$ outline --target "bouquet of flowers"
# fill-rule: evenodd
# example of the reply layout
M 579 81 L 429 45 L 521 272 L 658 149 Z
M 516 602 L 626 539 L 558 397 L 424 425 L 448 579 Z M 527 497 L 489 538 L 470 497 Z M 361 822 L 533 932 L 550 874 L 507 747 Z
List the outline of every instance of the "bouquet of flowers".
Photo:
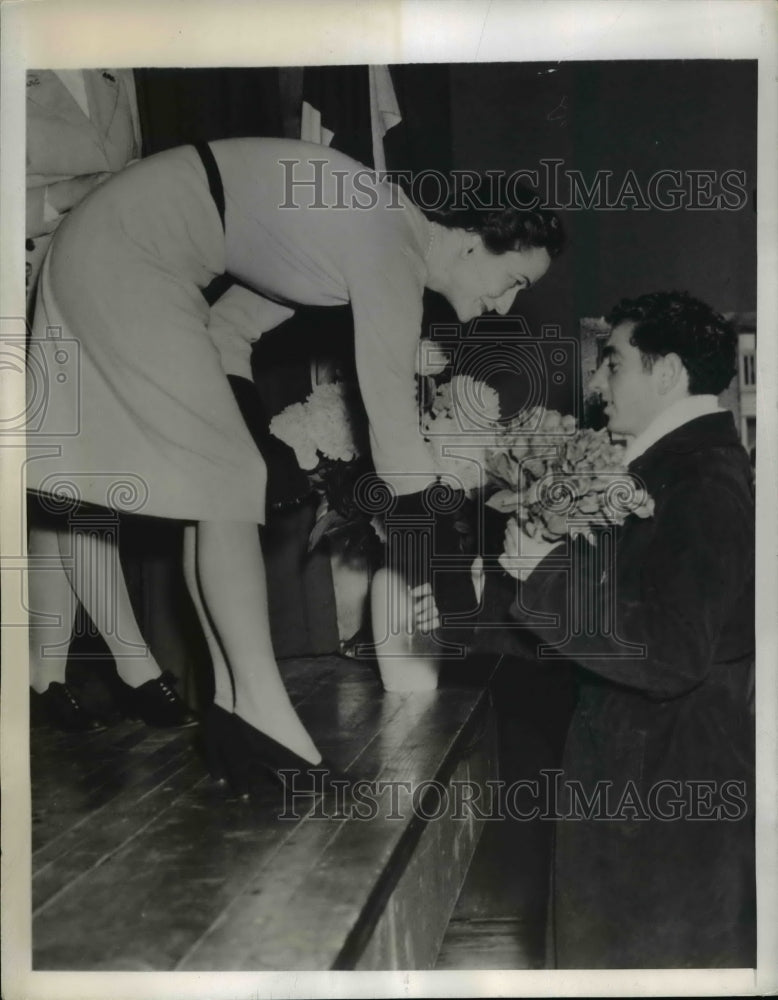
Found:
M 355 500 L 355 486 L 362 476 L 372 471 L 367 440 L 367 420 L 356 386 L 346 381 L 317 385 L 305 401 L 289 405 L 271 421 L 270 432 L 290 446 L 321 500 L 309 542 L 311 550 L 324 538 L 339 534 L 345 550 L 364 552 L 378 540 L 385 541 L 382 519 L 362 510 Z M 431 468 L 454 485 L 471 493 L 482 484 L 482 471 L 486 463 L 487 450 L 500 436 L 498 395 L 494 390 L 464 374 L 438 384 L 436 378 L 451 361 L 445 352 L 424 341 L 417 368 L 420 431 L 431 453 Z
M 624 446 L 611 442 L 607 430 L 578 429 L 574 417 L 535 407 L 524 411 L 503 427 L 501 441 L 487 453 L 486 470 L 489 483 L 497 488 L 485 503 L 493 509 L 516 516 L 524 531 L 532 538 L 540 536 L 550 541 L 581 533 L 591 535 L 591 527 L 623 523 L 629 514 L 644 518 L 652 516 L 655 502 L 627 470 L 624 461 Z
M 272 419 L 269 430 L 293 449 L 300 467 L 306 471 L 310 482 L 320 498 L 315 523 L 309 538 L 309 552 L 325 537 L 340 536 L 343 552 L 363 553 L 375 544 L 376 538 L 369 518 L 354 501 L 354 487 L 359 478 L 371 470 L 367 445 L 367 422 L 355 386 L 347 382 L 335 382 L 317 385 L 304 402 L 293 403 Z
M 307 470 L 316 470 L 322 460 L 349 462 L 359 455 L 360 448 L 356 426 L 352 418 L 353 403 L 350 399 L 349 385 L 343 381 L 317 385 L 305 401 L 291 404 L 271 420 L 270 431 L 294 449 L 300 468 Z
M 432 456 L 434 470 L 444 478 L 452 479 L 455 487 L 460 486 L 469 494 L 482 485 L 482 471 L 485 467 L 489 448 L 497 443 L 501 435 L 499 397 L 495 390 L 468 375 L 455 375 L 450 381 L 427 386 L 426 396 L 422 396 L 420 428 Z

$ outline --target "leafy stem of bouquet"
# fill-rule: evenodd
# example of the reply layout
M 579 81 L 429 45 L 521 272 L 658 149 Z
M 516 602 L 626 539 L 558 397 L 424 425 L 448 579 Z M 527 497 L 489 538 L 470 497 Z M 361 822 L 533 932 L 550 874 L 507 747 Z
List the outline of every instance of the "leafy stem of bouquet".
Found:
M 309 553 L 326 538 L 336 542 L 342 555 L 347 561 L 367 557 L 372 566 L 379 565 L 382 555 L 381 540 L 373 518 L 367 515 L 354 500 L 356 485 L 359 479 L 373 471 L 372 463 L 363 456 L 346 461 L 323 458 L 309 478 L 320 499 L 315 518 L 315 522 L 309 537 L 308 548 Z

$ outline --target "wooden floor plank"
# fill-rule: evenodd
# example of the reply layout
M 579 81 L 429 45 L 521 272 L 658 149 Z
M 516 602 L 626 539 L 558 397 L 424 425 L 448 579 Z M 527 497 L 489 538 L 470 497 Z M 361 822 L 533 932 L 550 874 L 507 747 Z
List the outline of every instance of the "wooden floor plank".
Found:
M 169 748 L 171 734 L 163 730 L 155 730 L 136 722 L 124 722 L 103 733 L 70 735 L 47 729 L 36 730 L 32 746 L 31 763 L 33 798 L 33 851 L 39 851 L 74 825 L 83 821 L 86 813 L 99 810 L 121 793 L 137 764 L 136 755 L 150 755 L 158 749 L 163 756 L 175 752 Z M 293 701 L 302 706 L 304 714 L 314 714 L 306 703 L 329 706 L 327 692 L 333 690 L 336 665 L 326 658 L 311 658 L 284 664 L 283 671 Z M 187 731 L 176 736 L 190 744 L 193 736 Z M 358 714 L 359 706 L 354 705 L 352 715 Z
M 70 968 L 73 937 L 68 924 L 79 926 L 78 968 L 135 968 L 140 961 L 155 969 L 172 969 L 181 956 L 241 891 L 265 858 L 277 849 L 279 832 L 262 800 L 249 803 L 227 798 L 212 785 L 202 785 L 185 794 L 136 837 L 80 879 L 39 915 L 35 922 L 34 951 L 35 968 Z
M 336 816 L 319 818 L 306 800 L 297 820 L 281 819 L 286 807 L 278 787 L 268 780 L 249 803 L 231 797 L 207 778 L 203 765 L 190 746 L 192 735 L 128 727 L 85 742 L 69 757 L 62 740 L 34 736 L 33 798 L 41 818 L 34 861 L 33 963 L 35 969 L 261 969 L 330 967 L 403 844 L 416 835 L 413 819 L 387 820 L 388 804 L 377 821 L 368 823 Z M 387 694 L 365 665 L 334 657 L 287 662 L 282 668 L 287 685 L 318 746 L 339 765 L 362 777 L 416 782 L 449 773 L 467 748 L 484 695 L 478 689 L 455 688 L 419 694 Z
M 229 908 L 192 949 L 179 967 L 188 970 L 215 968 L 244 969 L 278 968 L 273 950 L 264 946 L 267 925 L 282 917 L 296 891 L 307 882 L 309 870 L 326 846 L 344 824 L 342 820 L 326 817 L 300 825 L 279 846 L 272 873 L 262 868 L 255 880 L 231 903 Z M 365 726 L 361 737 L 370 741 L 370 752 L 358 754 L 352 770 L 364 778 L 373 779 L 380 773 L 387 759 L 401 748 L 410 729 L 431 710 L 435 700 L 425 696 L 393 695 L 379 700 L 377 716 L 370 727 Z M 361 872 L 353 875 L 367 893 Z M 299 941 L 299 927 L 293 926 L 292 940 Z M 263 905 L 258 908 L 256 897 L 261 896 Z M 337 896 L 331 900 L 333 907 L 337 905 Z
M 33 851 L 40 850 L 71 824 L 79 821 L 91 810 L 120 791 L 129 769 L 133 767 L 135 756 L 150 753 L 156 746 L 148 741 L 146 726 L 128 723 L 99 735 L 100 739 L 59 734 L 60 740 L 47 740 L 37 730 L 32 737 L 31 772 L 33 839 Z
M 83 927 L 84 939 L 95 940 L 95 953 L 84 956 L 90 964 L 98 959 L 99 939 L 106 936 L 114 916 L 115 868 L 134 871 L 130 893 L 125 893 L 121 911 L 116 913 L 115 938 L 122 940 L 121 924 L 127 919 L 144 919 L 147 928 L 140 940 L 131 945 L 132 955 L 114 945 L 111 953 L 99 955 L 102 968 L 136 967 L 137 962 L 153 956 L 154 968 L 171 968 L 179 958 L 179 937 L 166 934 L 168 923 L 188 927 L 187 933 L 195 936 L 216 920 L 223 906 L 239 893 L 248 873 L 258 876 L 270 866 L 293 825 L 286 821 L 279 830 L 276 818 L 284 806 L 274 786 L 267 784 L 267 797 L 247 805 L 216 797 L 202 799 L 196 790 L 191 801 L 167 803 L 168 795 L 160 790 L 160 803 L 149 802 L 150 809 L 176 806 L 174 816 L 159 817 L 145 825 L 139 842 L 118 841 L 108 869 L 101 864 L 86 872 L 56 865 L 58 889 L 70 874 L 80 879 L 70 895 L 89 899 L 95 915 L 80 915 L 77 902 L 74 907 L 66 898 L 58 902 L 51 922 L 44 911 L 37 923 L 40 938 L 48 940 L 48 946 L 38 949 L 36 963 L 39 967 L 57 968 L 64 950 L 53 931 L 53 923 L 75 920 Z M 331 724 L 347 735 L 356 732 L 348 723 L 360 718 L 355 748 L 347 752 L 357 753 L 369 734 L 392 720 L 399 706 L 384 706 L 371 714 L 364 711 L 367 700 L 375 711 L 375 698 L 360 684 L 344 685 L 338 694 L 331 684 L 320 700 L 327 710 L 327 703 L 337 697 L 341 708 Z M 159 845 L 178 844 L 187 852 L 189 879 L 184 879 L 169 899 L 164 884 L 156 885 L 156 865 L 147 859 L 160 859 Z M 204 885 L 210 885 L 209 876 L 200 873 L 231 868 L 235 869 L 219 882 L 219 892 L 211 893 L 194 921 L 187 912 Z M 248 841 L 250 860 L 237 857 L 224 858 L 218 839 L 224 821 L 224 837 Z M 100 836 L 77 854 L 75 861 L 83 866 L 89 861 L 101 861 L 105 853 L 106 836 Z M 198 826 L 202 809 L 215 809 L 218 818 L 216 837 L 204 836 Z M 135 803 L 126 801 L 127 796 L 114 806 L 118 817 L 133 811 Z M 316 849 L 316 837 L 304 844 L 305 853 Z M 157 947 L 158 940 L 168 941 L 163 954 Z M 153 939 L 150 948 L 146 943 L 147 936 Z M 145 790 L 143 781 L 136 789 Z
M 32 884 L 32 904 L 34 913 L 51 902 L 59 892 L 70 886 L 138 836 L 166 809 L 174 805 L 180 795 L 203 780 L 202 764 L 191 755 L 176 754 L 162 767 L 151 772 L 147 781 L 136 786 L 136 797 L 123 796 L 121 803 L 113 802 L 109 806 L 90 816 L 91 821 L 73 826 L 48 847 L 57 849 L 48 851 L 45 864 L 38 858 Z
M 188 969 L 214 968 L 217 962 L 230 969 L 327 969 L 363 915 L 366 903 L 406 835 L 418 836 L 419 823 L 413 817 L 410 802 L 400 802 L 402 812 L 392 819 L 392 790 L 388 789 L 376 799 L 379 814 L 372 821 L 340 821 L 335 817 L 310 820 L 295 829 L 276 859 L 279 875 L 254 887 L 263 900 L 259 909 L 251 892 L 232 904 L 229 911 L 189 955 L 181 967 Z M 400 710 L 393 717 L 391 727 L 383 729 L 356 763 L 362 773 L 376 771 L 383 780 L 408 781 L 413 785 L 438 774 L 467 718 L 473 696 L 458 699 L 462 716 L 452 719 L 450 712 L 439 712 L 439 700 L 431 694 L 404 696 L 394 701 Z
M 36 815 L 50 815 L 53 820 L 44 842 L 35 845 L 36 865 L 46 863 L 57 850 L 57 841 L 73 828 L 88 825 L 93 817 L 109 808 L 120 798 L 137 794 L 142 787 L 154 783 L 153 774 L 183 756 L 193 756 L 192 737 L 189 733 L 168 734 L 167 742 L 159 743 L 144 739 L 130 752 L 113 756 L 85 777 L 67 765 L 65 756 L 43 762 L 47 775 L 46 785 L 56 785 L 53 794 L 46 788 L 39 788 L 35 766 L 32 773 L 33 796 L 33 810 Z

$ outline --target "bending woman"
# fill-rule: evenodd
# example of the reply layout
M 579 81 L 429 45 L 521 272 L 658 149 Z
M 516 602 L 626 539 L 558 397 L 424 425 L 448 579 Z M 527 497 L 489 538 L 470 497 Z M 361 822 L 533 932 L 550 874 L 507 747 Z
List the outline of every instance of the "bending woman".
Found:
M 372 454 L 377 473 L 401 495 L 418 494 L 436 478 L 419 432 L 414 378 L 425 286 L 446 296 L 463 323 L 487 311 L 508 312 L 516 293 L 540 280 L 562 245 L 561 226 L 553 213 L 512 208 L 432 222 L 393 185 L 378 182 L 364 167 L 338 152 L 288 139 L 236 139 L 168 150 L 139 162 L 94 192 L 63 224 L 44 265 L 33 337 L 54 352 L 46 332 L 53 327 L 78 340 L 80 359 L 79 434 L 57 435 L 73 422 L 73 400 L 64 384 L 53 382 L 44 421 L 34 442 L 57 444 L 29 463 L 28 486 L 42 492 L 66 491 L 76 469 L 82 501 L 114 506 L 129 475 L 144 497 L 141 513 L 196 523 L 197 584 L 213 642 L 223 655 L 215 665 L 217 711 L 211 715 L 212 746 L 222 749 L 227 765 L 241 760 L 273 767 L 319 764 L 321 755 L 292 707 L 279 674 L 270 639 L 264 566 L 256 526 L 265 520 L 266 469 L 238 409 L 209 327 L 209 307 L 201 291 L 226 270 L 288 315 L 295 305 L 353 305 L 357 374 L 369 421 Z

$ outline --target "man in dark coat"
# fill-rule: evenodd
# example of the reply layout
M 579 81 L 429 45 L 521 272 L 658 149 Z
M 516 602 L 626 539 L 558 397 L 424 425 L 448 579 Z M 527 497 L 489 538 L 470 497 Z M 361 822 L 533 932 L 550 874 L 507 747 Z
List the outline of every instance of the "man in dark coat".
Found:
M 754 512 L 751 469 L 730 412 L 719 409 L 716 397 L 729 383 L 736 368 L 737 338 L 731 326 L 702 303 L 680 293 L 660 293 L 621 303 L 610 316 L 612 330 L 592 386 L 601 393 L 612 433 L 626 437 L 628 470 L 656 502 L 652 518 L 629 517 L 621 528 L 598 536 L 594 546 L 581 537 L 558 544 L 530 539 L 513 520 L 507 529 L 502 565 L 513 578 L 510 614 L 516 625 L 501 631 L 505 652 L 520 652 L 530 636 L 539 661 L 563 655 L 577 665 L 579 692 L 559 773 L 546 776 L 552 792 L 548 814 L 556 818 L 548 964 L 561 968 L 752 967 L 755 963 L 755 886 L 753 809 Z M 487 577 L 487 589 L 500 589 L 500 580 Z
M 602 394 L 611 432 L 628 437 L 628 470 L 655 500 L 653 518 L 630 517 L 608 545 L 570 545 L 556 568 L 557 548 L 525 579 L 511 612 L 518 622 L 534 619 L 532 630 L 545 645 L 560 648 L 580 666 L 578 702 L 568 734 L 560 780 L 559 816 L 554 857 L 552 922 L 557 967 L 749 967 L 755 965 L 754 840 L 751 806 L 754 726 L 750 703 L 754 652 L 754 513 L 751 471 L 730 412 L 718 409 L 716 396 L 726 388 L 736 369 L 737 339 L 734 330 L 706 306 L 685 295 L 661 293 L 621 303 L 610 316 L 612 330 L 592 386 Z M 574 629 L 571 618 L 586 606 L 600 619 L 594 629 Z M 557 627 L 537 625 L 537 612 L 560 616 Z M 595 799 L 598 781 L 601 794 L 608 792 L 605 808 Z

